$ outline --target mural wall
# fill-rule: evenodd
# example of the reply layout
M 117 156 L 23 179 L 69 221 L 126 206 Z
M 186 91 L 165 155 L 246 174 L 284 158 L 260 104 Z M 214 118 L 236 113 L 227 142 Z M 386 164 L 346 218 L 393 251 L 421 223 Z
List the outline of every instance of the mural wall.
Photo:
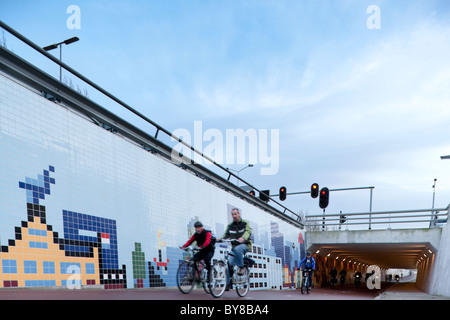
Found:
M 304 253 L 303 236 L 300 230 L 242 200 L 175 166 L 169 162 L 94 124 L 86 118 L 67 108 L 43 98 L 40 94 L 0 74 L 0 200 L 0 287 L 41 287 L 60 286 L 72 288 L 95 285 L 101 285 L 108 289 L 176 286 L 176 272 L 184 253 L 179 247 L 192 235 L 194 222 L 199 220 L 217 236 L 221 236 L 231 219 L 231 208 L 239 208 L 244 219 L 249 220 L 253 231 L 254 246 L 249 254 L 257 263 L 251 271 L 251 289 L 280 288 L 292 286 L 298 282 L 296 268 Z M 219 258 L 225 249 L 216 244 L 215 258 Z

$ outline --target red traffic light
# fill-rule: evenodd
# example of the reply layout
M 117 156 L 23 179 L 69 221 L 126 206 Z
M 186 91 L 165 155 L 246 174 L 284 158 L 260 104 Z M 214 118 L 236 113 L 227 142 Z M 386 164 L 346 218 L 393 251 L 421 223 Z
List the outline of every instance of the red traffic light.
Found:
M 323 209 L 324 209 L 328 206 L 329 200 L 329 189 L 325 187 L 320 190 L 319 207 Z

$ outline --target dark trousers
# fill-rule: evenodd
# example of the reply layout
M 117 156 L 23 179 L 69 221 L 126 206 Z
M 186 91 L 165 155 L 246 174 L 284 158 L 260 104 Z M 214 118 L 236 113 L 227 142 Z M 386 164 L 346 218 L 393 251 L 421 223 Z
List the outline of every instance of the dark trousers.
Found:
M 312 269 L 306 269 L 308 270 L 303 269 L 303 277 L 307 276 L 306 275 L 307 270 L 309 274 L 308 277 L 309 283 L 309 287 L 313 286 L 312 285 L 312 273 L 313 273 Z
M 208 271 L 208 275 L 209 275 L 211 268 L 211 260 L 214 254 L 214 250 L 201 250 L 194 255 L 194 261 L 199 261 L 203 259 L 205 263 L 206 267 L 206 268 Z

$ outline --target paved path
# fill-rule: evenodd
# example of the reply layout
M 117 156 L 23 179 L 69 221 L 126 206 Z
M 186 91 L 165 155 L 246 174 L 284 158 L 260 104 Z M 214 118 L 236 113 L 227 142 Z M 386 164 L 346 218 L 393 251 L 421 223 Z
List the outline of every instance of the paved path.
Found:
M 301 294 L 300 290 L 260 290 L 250 291 L 245 297 L 241 298 L 237 295 L 236 291 L 232 290 L 225 292 L 223 296 L 219 298 L 215 298 L 207 294 L 201 289 L 196 289 L 189 294 L 182 294 L 177 288 L 161 289 L 132 289 L 114 290 L 92 289 L 73 290 L 65 289 L 6 289 L 0 290 L 0 300 L 237 300 L 250 302 L 253 300 L 357 300 L 371 300 L 377 297 L 380 291 L 376 290 L 369 290 L 365 287 L 357 288 L 350 284 L 343 287 L 338 286 L 334 289 L 328 288 L 316 288 L 312 290 L 310 294 Z
M 222 297 L 217 299 L 207 294 L 201 289 L 196 289 L 188 295 L 182 294 L 177 288 L 153 289 L 130 289 L 114 290 L 92 289 L 71 290 L 67 289 L 4 289 L 0 290 L 0 300 L 172 300 L 189 300 L 206 301 L 210 300 L 221 301 L 228 301 L 233 300 L 246 302 L 268 300 L 280 301 L 299 300 L 418 300 L 450 300 L 450 297 L 432 296 L 416 288 L 414 283 L 382 283 L 382 290 L 368 290 L 363 283 L 362 288 L 355 288 L 352 284 L 348 284 L 343 287 L 337 284 L 336 288 L 316 288 L 312 290 L 310 294 L 301 294 L 300 290 L 260 290 L 250 291 L 244 298 L 240 298 L 234 290 L 225 293 Z
M 90 317 L 109 318 L 118 318 L 118 312 L 122 313 L 126 311 L 128 318 L 132 314 L 139 318 L 143 313 L 147 316 L 158 314 L 163 310 L 166 318 L 171 319 L 184 319 L 188 317 L 219 319 L 234 319 L 246 317 L 251 315 L 269 319 L 279 320 L 283 317 L 292 315 L 293 310 L 307 309 L 319 313 L 334 313 L 341 308 L 352 308 L 357 305 L 359 309 L 374 311 L 373 307 L 381 308 L 386 312 L 395 312 L 398 307 L 402 308 L 402 316 L 414 318 L 417 314 L 417 300 L 441 300 L 450 298 L 431 296 L 415 288 L 414 283 L 387 284 L 383 283 L 381 290 L 369 290 L 364 285 L 360 288 L 356 288 L 351 284 L 334 288 L 314 288 L 310 294 L 303 294 L 298 290 L 274 290 L 250 291 L 244 298 L 240 298 L 235 291 L 226 292 L 221 298 L 215 298 L 207 294 L 200 288 L 187 295 L 180 293 L 177 288 L 163 289 L 132 289 L 114 290 L 92 289 L 73 290 L 65 289 L 0 289 L 0 306 L 5 310 L 9 308 L 19 312 L 23 318 L 35 317 L 44 310 L 58 317 L 66 316 L 66 312 L 82 312 Z M 389 301 L 377 303 L 376 300 L 405 300 L 400 305 L 398 301 Z M 38 300 L 24 302 L 19 300 Z
M 374 299 L 379 300 L 450 300 L 450 297 L 446 297 L 431 295 L 418 289 L 413 282 L 407 282 L 403 283 L 395 283 L 390 286 Z

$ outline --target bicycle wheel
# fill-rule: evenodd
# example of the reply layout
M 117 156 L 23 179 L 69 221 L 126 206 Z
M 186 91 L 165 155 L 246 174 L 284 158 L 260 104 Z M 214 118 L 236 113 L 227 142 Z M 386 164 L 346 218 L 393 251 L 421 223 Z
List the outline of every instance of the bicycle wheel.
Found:
M 308 288 L 309 283 L 308 278 L 308 276 L 304 276 L 302 280 L 301 291 L 302 294 L 306 293 L 305 292 L 305 290 L 308 294 L 309 293 Z
M 195 282 L 195 277 L 193 265 L 188 261 L 183 261 L 179 266 L 177 273 L 177 285 L 180 291 L 185 294 L 189 294 L 192 290 L 194 286 Z
M 225 263 L 222 261 L 218 261 L 212 266 L 211 275 L 210 288 L 212 296 L 218 298 L 223 295 L 227 285 L 228 279 L 227 269 Z
M 208 278 L 208 270 L 205 268 L 203 268 L 202 273 L 202 279 L 203 287 L 206 293 L 209 294 L 211 293 L 210 282 Z
M 236 273 L 236 284 L 235 282 L 236 290 L 237 293 L 240 297 L 244 297 L 247 293 L 249 289 L 249 269 L 246 267 L 244 267 L 244 274 L 242 275 L 238 275 L 236 271 L 235 275 Z
M 310 288 L 309 277 L 306 282 L 306 291 L 308 295 L 310 291 Z

